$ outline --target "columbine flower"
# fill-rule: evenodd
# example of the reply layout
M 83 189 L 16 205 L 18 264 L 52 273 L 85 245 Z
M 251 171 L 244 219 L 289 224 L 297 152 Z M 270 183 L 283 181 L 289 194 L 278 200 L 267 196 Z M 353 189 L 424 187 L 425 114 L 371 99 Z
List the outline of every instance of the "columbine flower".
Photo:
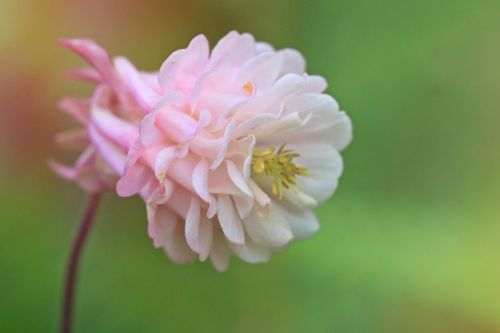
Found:
M 146 85 L 149 91 L 159 90 L 155 74 L 139 73 L 127 59 L 120 57 L 116 58 L 113 66 L 105 51 L 91 40 L 75 39 L 61 41 L 60 43 L 80 56 L 90 64 L 92 68 L 79 69 L 67 72 L 69 77 L 89 82 L 96 85 L 92 97 L 87 99 L 70 97 L 63 99 L 59 105 L 61 109 L 74 117 L 83 127 L 62 132 L 56 136 L 56 142 L 63 147 L 72 149 L 83 150 L 73 167 L 69 167 L 54 161 L 50 162 L 51 166 L 59 175 L 68 180 L 77 182 L 85 191 L 93 193 L 114 189 L 116 182 L 123 172 L 125 159 L 128 151 L 138 135 L 138 124 L 144 115 L 150 111 L 151 107 L 145 99 L 151 96 L 139 93 Z
M 223 270 L 228 266 L 230 252 L 252 263 L 267 261 L 272 251 L 281 249 L 292 240 L 307 238 L 320 228 L 312 209 L 332 195 L 343 167 L 339 152 L 351 141 L 351 122 L 333 98 L 322 93 L 327 88 L 323 77 L 307 75 L 303 58 L 297 51 L 289 49 L 275 51 L 268 44 L 256 43 L 251 35 L 232 32 L 219 41 L 211 53 L 205 36 L 196 36 L 186 49 L 175 51 L 163 64 L 158 75 L 158 86 L 151 84 L 135 85 L 136 97 L 145 116 L 140 125 L 139 137 L 129 150 L 123 174 L 117 185 L 118 194 L 125 197 L 139 192 L 147 204 L 149 225 L 148 231 L 156 247 L 163 247 L 170 258 L 176 262 L 189 262 L 197 257 L 203 261 L 209 257 L 216 269 Z

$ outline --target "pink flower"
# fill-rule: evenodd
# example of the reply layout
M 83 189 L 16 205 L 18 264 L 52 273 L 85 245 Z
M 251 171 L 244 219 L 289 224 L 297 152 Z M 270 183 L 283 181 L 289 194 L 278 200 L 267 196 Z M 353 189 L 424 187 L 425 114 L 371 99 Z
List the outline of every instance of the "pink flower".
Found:
M 156 75 L 138 72 L 128 60 L 120 57 L 115 59 L 113 66 L 105 51 L 91 40 L 75 39 L 61 41 L 60 43 L 80 56 L 90 64 L 92 68 L 79 69 L 68 72 L 69 77 L 95 84 L 96 86 L 91 98 L 64 98 L 59 105 L 61 109 L 74 117 L 82 127 L 61 133 L 56 136 L 56 142 L 63 147 L 82 151 L 74 166 L 69 167 L 54 161 L 49 162 L 55 172 L 65 179 L 78 183 L 85 191 L 93 193 L 114 189 L 117 180 L 122 174 L 127 153 L 138 135 L 138 124 L 144 115 L 150 111 L 153 96 L 143 93 L 145 85 L 148 92 L 157 90 L 156 98 L 159 99 L 159 87 L 156 82 Z
M 323 93 L 327 84 L 322 77 L 305 74 L 304 58 L 297 51 L 289 49 L 275 51 L 268 44 L 256 43 L 251 35 L 231 32 L 218 42 L 211 52 L 205 37 L 201 35 L 194 38 L 186 49 L 176 51 L 164 62 L 158 74 L 158 85 L 140 78 L 136 71 L 122 75 L 121 80 L 110 74 L 101 84 L 121 102 L 116 110 L 106 101 L 103 107 L 107 119 L 91 119 L 89 128 L 98 128 L 101 137 L 91 137 L 91 141 L 103 158 L 113 149 L 120 152 L 105 162 L 118 175 L 124 163 L 124 172 L 117 185 L 117 192 L 121 197 L 139 193 L 146 202 L 149 222 L 148 231 L 156 247 L 162 247 L 173 261 L 180 263 L 210 258 L 216 270 L 227 269 L 231 252 L 249 263 L 266 262 L 273 251 L 280 250 L 294 239 L 307 238 L 319 229 L 319 224 L 311 209 L 332 196 L 344 166 L 339 152 L 351 141 L 351 122 L 333 98 Z M 135 113 L 144 115 L 139 127 L 137 140 L 131 145 L 137 129 L 130 125 L 138 121 Z M 125 163 L 122 156 L 128 151 Z

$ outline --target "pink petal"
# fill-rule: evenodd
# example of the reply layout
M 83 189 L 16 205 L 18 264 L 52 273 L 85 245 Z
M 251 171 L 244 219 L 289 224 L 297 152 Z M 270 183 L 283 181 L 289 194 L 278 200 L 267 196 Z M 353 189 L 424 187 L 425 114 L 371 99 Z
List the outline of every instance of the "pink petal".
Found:
M 152 175 L 149 169 L 141 163 L 137 163 L 129 168 L 123 177 L 121 177 L 117 183 L 116 187 L 116 191 L 118 195 L 122 197 L 126 197 L 134 195 L 138 193 L 145 186 Z
M 178 50 L 171 54 L 161 66 L 158 78 L 159 78 L 159 84 L 162 88 L 164 93 L 174 89 L 175 87 L 175 79 L 184 71 L 191 74 L 195 73 L 198 74 L 202 69 L 208 59 L 208 42 L 203 35 L 199 35 L 194 38 L 186 49 Z
M 174 147 L 168 147 L 163 149 L 156 155 L 155 166 L 154 172 L 156 177 L 160 183 L 164 181 L 167 174 L 168 169 L 175 158 L 175 154 L 176 148 Z
M 163 139 L 163 135 L 159 129 L 155 126 L 156 118 L 156 112 L 151 112 L 142 119 L 139 129 L 140 141 L 143 146 L 147 148 L 152 146 L 155 142 L 159 142 Z
M 180 144 L 190 141 L 196 133 L 198 128 L 197 123 L 192 117 L 171 107 L 167 106 L 158 110 L 156 116 L 156 124 L 162 131 L 165 135 L 175 142 Z
M 158 102 L 160 96 L 158 94 L 148 83 L 141 78 L 140 74 L 137 70 L 126 58 L 119 57 L 114 60 L 115 67 L 126 87 L 131 95 L 145 113 L 150 111 L 154 105 Z
M 74 79 L 96 84 L 100 83 L 102 79 L 101 78 L 100 74 L 93 68 L 80 68 L 82 69 L 77 69 L 65 71 L 65 76 L 71 79 Z
M 64 165 L 54 160 L 49 160 L 48 163 L 51 169 L 59 176 L 67 180 L 71 181 L 75 180 L 79 172 L 77 168 Z
M 93 41 L 86 39 L 67 39 L 65 40 L 60 40 L 59 44 L 73 51 L 95 68 L 100 74 L 104 81 L 110 83 L 113 87 L 117 88 L 117 84 L 113 69 L 106 51 Z
M 66 97 L 60 101 L 58 105 L 61 110 L 73 116 L 76 120 L 82 124 L 86 125 L 88 123 L 90 116 L 90 104 L 89 100 L 85 99 L 78 98 Z
M 89 136 L 94 146 L 98 151 L 103 160 L 108 164 L 111 169 L 115 171 L 118 175 L 122 175 L 124 168 L 126 156 L 124 150 L 123 150 L 105 137 L 93 126 L 89 126 L 88 131 Z
M 54 140 L 58 146 L 68 149 L 81 149 L 89 144 L 89 140 L 85 129 L 81 128 L 74 129 L 66 130 L 56 134 Z
M 92 118 L 91 120 L 101 133 L 116 144 L 127 150 L 132 146 L 137 139 L 139 134 L 137 127 L 126 121 L 116 116 L 107 110 L 94 105 L 92 108 Z
M 175 189 L 175 183 L 166 178 L 162 184 L 158 184 L 158 182 L 154 181 L 150 182 L 154 184 L 155 189 L 151 193 L 151 191 L 142 196 L 147 198 L 146 201 L 149 203 L 160 205 L 166 204 L 169 201 L 173 194 Z M 143 191 L 145 190 L 143 187 Z M 141 194 L 142 195 L 142 191 Z

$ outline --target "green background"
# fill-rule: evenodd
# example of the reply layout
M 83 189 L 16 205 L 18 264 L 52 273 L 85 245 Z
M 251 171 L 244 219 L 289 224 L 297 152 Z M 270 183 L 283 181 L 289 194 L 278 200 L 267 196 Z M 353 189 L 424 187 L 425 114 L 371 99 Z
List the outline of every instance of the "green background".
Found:
M 57 99 L 68 94 L 88 94 L 90 88 L 61 79 L 62 72 L 83 63 L 54 43 L 58 38 L 82 36 L 96 39 L 113 55 L 124 54 L 142 69 L 156 70 L 169 53 L 186 45 L 195 34 L 205 33 L 213 44 L 231 29 L 248 32 L 278 48 L 295 47 L 307 57 L 309 73 L 324 75 L 330 84 L 328 90 L 353 119 L 354 141 L 343 154 L 346 168 L 336 195 L 318 210 L 322 228 L 312 239 L 293 243 L 288 250 L 274 255 L 267 265 L 249 265 L 233 259 L 227 273 L 218 273 L 207 263 L 178 266 L 168 261 L 162 252 L 154 249 L 146 233 L 145 209 L 138 198 L 118 199 L 111 193 L 105 196 L 81 266 L 75 332 L 232 332 L 328 332 L 351 333 L 393 332 L 480 333 L 500 332 L 500 119 L 498 98 L 500 91 L 500 2 L 483 0 L 275 1 L 196 1 L 70 0 L 28 1 L 0 0 L 0 332 L 53 332 L 57 331 L 61 282 L 68 249 L 86 198 L 80 189 L 55 177 L 46 166 L 47 157 L 66 158 L 51 144 L 53 134 L 74 124 L 55 109 Z

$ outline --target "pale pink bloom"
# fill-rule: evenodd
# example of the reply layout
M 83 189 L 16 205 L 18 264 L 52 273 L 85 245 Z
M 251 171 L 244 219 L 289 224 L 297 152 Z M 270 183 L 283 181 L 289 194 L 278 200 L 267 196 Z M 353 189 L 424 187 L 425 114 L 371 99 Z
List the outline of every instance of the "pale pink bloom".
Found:
M 93 67 L 82 69 L 72 70 L 67 73 L 69 77 L 95 84 L 95 90 L 90 98 L 81 98 L 69 97 L 62 100 L 59 105 L 61 109 L 72 116 L 80 123 L 81 127 L 60 133 L 56 137 L 56 142 L 65 148 L 83 150 L 73 166 L 67 166 L 51 160 L 50 165 L 59 175 L 68 180 L 78 183 L 85 191 L 93 193 L 114 189 L 117 180 L 122 174 L 126 155 L 132 144 L 138 136 L 138 125 L 143 116 L 151 110 L 150 101 L 146 99 L 152 97 L 146 93 L 142 93 L 144 85 L 148 87 L 147 92 L 157 91 L 156 96 L 158 100 L 160 90 L 156 79 L 156 75 L 138 72 L 127 59 L 120 57 L 116 58 L 113 65 L 105 51 L 92 41 L 83 39 L 62 40 L 60 44 L 73 51 L 89 63 Z
M 326 81 L 321 77 L 306 74 L 304 59 L 297 51 L 289 49 L 275 51 L 268 44 L 256 43 L 251 35 L 231 32 L 218 42 L 211 52 L 205 37 L 201 35 L 194 38 L 186 49 L 176 51 L 164 62 L 158 75 L 158 84 L 134 84 L 135 99 L 146 114 L 139 127 L 139 138 L 128 151 L 124 172 L 117 185 L 118 195 L 127 196 L 139 193 L 146 202 L 149 222 L 148 232 L 156 247 L 162 247 L 173 261 L 180 263 L 210 258 L 216 269 L 223 270 L 227 268 L 231 252 L 249 263 L 266 262 L 273 251 L 282 249 L 294 239 L 307 238 L 319 229 L 319 223 L 311 210 L 332 195 L 344 167 L 339 152 L 351 141 L 351 122 L 332 97 L 325 95 Z

